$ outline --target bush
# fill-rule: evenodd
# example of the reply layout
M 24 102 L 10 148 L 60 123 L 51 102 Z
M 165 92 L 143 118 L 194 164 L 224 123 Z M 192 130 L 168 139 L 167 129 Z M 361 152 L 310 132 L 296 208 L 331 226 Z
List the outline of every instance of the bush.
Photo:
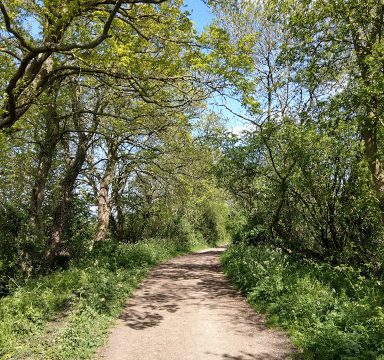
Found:
M 9 291 L 10 279 L 17 280 L 22 277 L 22 272 L 20 269 L 20 256 L 23 249 L 27 245 L 25 241 L 24 242 L 20 241 L 19 236 L 22 226 L 22 224 L 26 217 L 25 213 L 17 209 L 14 205 L 5 203 L 0 203 L 0 297 L 6 295 Z
M 347 266 L 339 266 L 335 267 L 285 254 L 281 250 L 265 246 L 250 246 L 239 244 L 230 248 L 222 257 L 222 263 L 226 273 L 247 296 L 251 304 L 257 309 L 267 313 L 270 324 L 281 326 L 291 334 L 294 345 L 301 349 L 305 359 L 375 359 L 384 358 L 384 292 L 379 279 L 366 279 L 360 271 Z

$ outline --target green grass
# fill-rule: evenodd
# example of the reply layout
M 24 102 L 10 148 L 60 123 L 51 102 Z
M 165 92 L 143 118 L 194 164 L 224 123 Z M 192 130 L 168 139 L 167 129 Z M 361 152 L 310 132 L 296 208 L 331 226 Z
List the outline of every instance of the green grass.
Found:
M 128 245 L 106 242 L 79 264 L 71 266 L 68 270 L 53 273 L 47 276 L 33 280 L 18 289 L 11 295 L 0 300 L 0 359 L 90 359 L 98 348 L 105 342 L 108 329 L 117 317 L 124 303 L 150 269 L 156 264 L 188 251 L 173 242 L 151 240 L 133 245 Z
M 225 272 L 247 296 L 249 302 L 259 311 L 266 313 L 270 325 L 281 327 L 290 333 L 293 343 L 299 350 L 299 357 L 306 359 L 341 359 L 345 360 L 360 359 L 384 359 L 384 291 L 380 279 L 365 278 L 359 271 L 348 266 L 331 267 L 331 266 L 297 258 L 292 255 L 283 254 L 280 250 L 262 246 L 255 247 L 243 245 L 230 246 L 221 259 Z

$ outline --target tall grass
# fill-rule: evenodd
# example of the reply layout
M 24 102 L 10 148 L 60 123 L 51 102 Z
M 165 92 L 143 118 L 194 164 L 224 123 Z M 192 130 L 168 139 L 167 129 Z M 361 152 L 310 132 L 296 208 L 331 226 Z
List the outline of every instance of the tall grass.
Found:
M 305 359 L 325 360 L 330 359 L 384 359 L 384 290 L 380 279 L 366 278 L 361 272 L 348 266 L 333 267 L 327 264 L 300 259 L 291 255 L 282 254 L 282 251 L 264 246 L 255 246 L 237 245 L 231 247 L 221 258 L 225 272 L 246 295 L 250 303 L 258 310 L 268 314 L 269 323 L 287 330 L 290 334 L 294 345 L 301 350 L 301 356 Z

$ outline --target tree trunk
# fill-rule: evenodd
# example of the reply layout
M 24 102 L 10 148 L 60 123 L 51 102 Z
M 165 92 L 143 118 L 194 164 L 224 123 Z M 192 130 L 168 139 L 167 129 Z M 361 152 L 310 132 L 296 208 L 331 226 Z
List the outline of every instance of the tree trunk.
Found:
M 98 195 L 98 221 L 95 239 L 95 242 L 104 241 L 107 235 L 111 211 L 112 205 L 112 198 L 110 195 L 110 187 L 113 181 L 115 176 L 116 164 L 116 159 L 117 147 L 115 143 L 110 143 L 108 150 L 108 156 L 106 168 L 103 176 L 101 180 Z
M 41 144 L 39 158 L 39 162 L 32 190 L 30 208 L 31 223 L 36 233 L 42 233 L 42 208 L 45 196 L 46 185 L 52 166 L 54 154 L 58 143 L 60 139 L 60 133 L 59 122 L 57 118 L 56 106 L 55 102 L 48 104 L 48 107 L 46 117 L 46 130 L 44 138 Z
M 373 185 L 378 197 L 384 218 L 384 167 L 379 158 L 377 136 L 377 130 L 380 123 L 380 113 L 379 109 L 380 100 L 376 94 L 371 94 L 369 99 L 362 104 L 365 108 L 365 118 L 362 122 L 361 127 L 361 133 L 364 143 L 365 153 L 372 179 Z M 371 88 L 376 75 L 371 69 L 366 59 L 373 53 L 373 47 L 381 42 L 381 35 L 383 24 L 384 6 L 380 5 L 371 10 L 376 12 L 375 21 L 370 34 L 368 43 L 362 39 L 361 32 L 355 29 L 351 34 L 353 39 L 354 50 L 356 54 L 358 67 L 363 84 L 367 90 Z
M 61 197 L 54 211 L 52 226 L 45 253 L 45 262 L 49 268 L 52 264 L 57 251 L 61 243 L 68 217 L 71 202 L 73 198 L 73 191 L 75 184 L 77 178 L 85 161 L 89 144 L 90 137 L 83 133 L 79 133 L 79 140 L 76 153 L 75 158 L 69 166 L 61 183 L 60 190 Z
M 53 221 L 44 256 L 45 262 L 48 269 L 52 267 L 57 251 L 62 242 L 63 237 L 70 211 L 71 202 L 73 199 L 73 192 L 77 178 L 86 160 L 87 153 L 94 133 L 98 127 L 99 121 L 98 113 L 101 103 L 101 95 L 97 90 L 95 94 L 96 98 L 92 120 L 84 119 L 79 115 L 81 108 L 81 89 L 78 84 L 74 84 L 74 91 L 72 95 L 73 120 L 73 124 L 77 134 L 78 140 L 76 152 L 74 159 L 70 161 L 67 167 L 63 178 L 60 185 L 59 200 L 53 212 Z M 92 126 L 86 126 L 90 124 Z
M 376 130 L 377 127 L 373 112 L 370 112 L 365 122 L 362 130 L 362 134 L 364 141 L 366 157 L 368 162 L 369 167 L 372 177 L 373 183 L 379 199 L 382 208 L 384 211 L 384 171 L 383 166 L 378 157 L 378 150 Z
M 126 220 L 124 214 L 123 209 L 120 203 L 118 202 L 116 207 L 117 217 L 117 221 L 116 234 L 119 241 L 122 241 L 126 234 Z

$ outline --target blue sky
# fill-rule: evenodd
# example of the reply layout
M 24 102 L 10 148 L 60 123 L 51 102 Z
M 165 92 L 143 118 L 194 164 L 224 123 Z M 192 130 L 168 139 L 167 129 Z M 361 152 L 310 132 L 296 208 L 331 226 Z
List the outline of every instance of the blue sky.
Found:
M 247 124 L 242 120 L 238 117 L 234 116 L 230 111 L 226 110 L 220 104 L 224 104 L 235 112 L 244 114 L 244 111 L 241 107 L 239 103 L 234 100 L 228 99 L 216 98 L 212 98 L 209 102 L 209 109 L 219 113 L 221 113 L 222 117 L 228 119 L 226 124 L 229 130 L 231 130 L 236 133 L 238 133 L 248 128 Z M 185 5 L 185 9 L 191 13 L 191 18 L 194 23 L 197 30 L 199 33 L 203 30 L 205 26 L 209 25 L 214 18 L 214 16 L 207 5 L 201 0 L 184 0 Z
M 208 6 L 201 0 L 184 0 L 185 6 L 185 7 L 191 14 L 191 18 L 195 24 L 196 28 L 200 33 L 204 28 L 207 25 L 212 21 L 213 17 L 213 15 Z

